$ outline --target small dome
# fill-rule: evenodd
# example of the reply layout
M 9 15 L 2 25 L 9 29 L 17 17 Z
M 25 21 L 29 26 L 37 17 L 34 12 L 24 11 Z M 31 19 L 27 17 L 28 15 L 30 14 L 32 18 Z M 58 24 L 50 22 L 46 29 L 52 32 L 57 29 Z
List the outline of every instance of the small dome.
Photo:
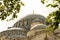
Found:
M 38 29 L 43 29 L 47 27 L 46 25 L 42 24 L 38 25 L 36 25 L 30 28 L 32 29 L 29 30 Z

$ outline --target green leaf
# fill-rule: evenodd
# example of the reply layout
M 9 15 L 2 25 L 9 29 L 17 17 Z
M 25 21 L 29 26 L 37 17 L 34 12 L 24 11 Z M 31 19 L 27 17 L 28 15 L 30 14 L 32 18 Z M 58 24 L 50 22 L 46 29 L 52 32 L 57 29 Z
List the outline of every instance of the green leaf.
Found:
M 24 4 L 25 3 L 21 2 L 21 5 L 24 6 Z
M 48 5 L 45 6 L 47 7 L 52 6 L 50 5 L 52 4 L 48 4 Z
M 41 0 L 41 1 L 44 5 L 44 1 L 46 0 Z
M 17 18 L 17 16 L 15 12 L 13 15 L 13 18 Z
M 51 7 L 57 7 L 59 5 L 55 4 L 51 4 Z

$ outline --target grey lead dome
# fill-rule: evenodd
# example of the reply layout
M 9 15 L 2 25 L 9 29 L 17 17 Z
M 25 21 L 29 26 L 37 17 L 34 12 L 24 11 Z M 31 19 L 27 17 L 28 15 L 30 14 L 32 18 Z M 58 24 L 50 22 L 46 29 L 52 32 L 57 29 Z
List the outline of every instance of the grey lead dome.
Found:
M 33 14 L 29 15 L 20 20 L 15 23 L 13 27 L 20 27 L 21 28 L 30 30 L 31 27 L 31 23 L 34 22 L 39 22 L 43 24 L 45 24 L 45 17 L 41 15 L 35 14 L 31 15 Z

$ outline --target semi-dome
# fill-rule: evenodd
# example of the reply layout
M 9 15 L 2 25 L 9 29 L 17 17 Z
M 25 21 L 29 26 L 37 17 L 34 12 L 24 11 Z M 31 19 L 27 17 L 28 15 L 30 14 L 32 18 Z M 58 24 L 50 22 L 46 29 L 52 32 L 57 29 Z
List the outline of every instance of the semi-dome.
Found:
M 26 33 L 27 35 L 26 31 L 25 31 L 18 29 L 12 29 L 10 30 L 6 30 L 2 32 L 0 32 L 0 39 L 3 40 L 8 40 L 13 39 L 20 38 L 24 39 L 22 38 L 27 38 Z

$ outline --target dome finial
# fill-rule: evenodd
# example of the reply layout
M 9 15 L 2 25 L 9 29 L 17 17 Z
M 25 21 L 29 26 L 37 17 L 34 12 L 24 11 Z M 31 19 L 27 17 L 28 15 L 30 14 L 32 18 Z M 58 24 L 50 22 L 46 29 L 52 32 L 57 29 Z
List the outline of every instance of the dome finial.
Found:
M 34 15 L 34 11 L 33 9 L 33 13 Z

